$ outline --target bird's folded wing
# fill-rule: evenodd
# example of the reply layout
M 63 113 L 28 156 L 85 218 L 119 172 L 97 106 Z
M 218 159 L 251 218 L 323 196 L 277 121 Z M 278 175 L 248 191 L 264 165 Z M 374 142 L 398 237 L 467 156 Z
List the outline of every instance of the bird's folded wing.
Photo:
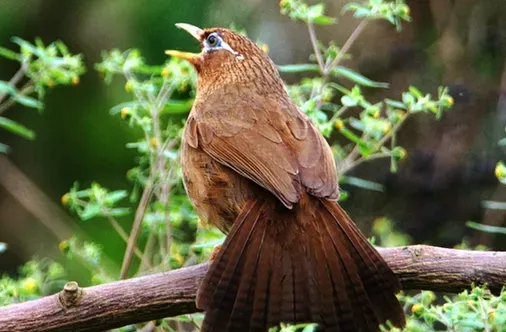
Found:
M 306 191 L 316 196 L 336 199 L 338 194 L 337 176 L 331 151 L 324 139 L 307 117 L 295 108 L 290 110 L 290 104 L 281 105 L 275 101 L 265 100 L 255 102 L 244 99 L 232 106 L 215 107 L 221 103 L 209 103 L 199 106 L 199 111 L 192 114 L 187 123 L 186 131 L 187 143 L 194 148 L 200 147 L 213 158 L 270 191 L 286 206 L 290 208 L 299 200 L 302 192 Z

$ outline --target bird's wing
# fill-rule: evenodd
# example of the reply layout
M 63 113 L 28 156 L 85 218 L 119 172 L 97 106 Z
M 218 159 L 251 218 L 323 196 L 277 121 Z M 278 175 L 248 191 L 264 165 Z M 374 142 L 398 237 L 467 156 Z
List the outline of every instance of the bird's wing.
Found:
M 228 104 L 226 95 L 220 99 L 212 96 L 207 98 L 205 103 L 197 103 L 187 123 L 186 133 L 187 143 L 194 148 L 200 147 L 213 158 L 270 191 L 286 206 L 291 208 L 293 204 L 299 201 L 302 191 L 307 191 L 315 196 L 331 198 L 337 198 L 338 193 L 336 172 L 334 162 L 330 148 L 321 135 L 305 115 L 298 110 L 290 101 L 282 103 L 275 98 L 255 95 L 254 99 L 241 98 L 232 105 Z

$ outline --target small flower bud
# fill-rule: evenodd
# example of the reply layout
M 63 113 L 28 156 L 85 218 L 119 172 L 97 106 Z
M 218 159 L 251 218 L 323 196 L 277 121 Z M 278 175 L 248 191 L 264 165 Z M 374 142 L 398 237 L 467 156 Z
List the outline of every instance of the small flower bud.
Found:
M 490 322 L 494 321 L 494 320 L 496 317 L 496 312 L 497 311 L 493 310 L 488 314 L 489 323 Z
M 500 180 L 505 178 L 506 176 L 506 165 L 502 162 L 498 162 L 495 168 L 495 176 Z
M 421 304 L 417 303 L 418 304 L 414 304 L 411 309 L 411 312 L 415 314 L 419 315 L 424 311 L 424 307 Z
M 80 78 L 77 76 L 75 76 L 73 77 L 71 82 L 73 86 L 75 86 L 79 84 L 80 82 Z
M 128 107 L 123 107 L 121 111 L 121 118 L 125 120 L 126 119 L 131 115 L 131 109 Z
M 392 128 L 392 126 L 390 122 L 388 122 L 383 125 L 382 132 L 383 134 L 387 134 Z
M 157 138 L 154 137 L 150 139 L 150 143 L 151 147 L 156 148 L 159 146 L 159 143 Z
M 266 54 L 270 53 L 269 52 L 269 46 L 266 44 L 262 44 L 260 47 L 261 50 Z
M 70 246 L 67 240 L 64 240 L 59 243 L 58 247 L 61 253 L 66 254 L 68 251 L 70 247 Z
M 399 147 L 395 147 L 392 151 L 392 155 L 397 161 L 402 160 L 406 158 L 407 154 L 406 150 L 404 148 L 397 146 Z
M 165 78 L 169 77 L 170 73 L 171 74 L 169 69 L 166 67 L 164 67 L 161 72 L 161 76 Z
M 67 206 L 69 202 L 70 198 L 69 194 L 68 193 L 64 194 L 61 198 L 61 203 L 63 206 Z
M 125 87 L 124 88 L 127 93 L 131 93 L 132 92 L 134 87 L 134 83 L 131 81 L 133 80 L 129 80 L 125 83 Z
M 33 278 L 26 278 L 23 283 L 23 287 L 24 291 L 30 294 L 36 293 L 35 292 L 38 290 L 38 286 L 37 281 Z
M 336 120 L 334 123 L 335 128 L 338 130 L 342 130 L 344 128 L 344 124 L 342 120 Z

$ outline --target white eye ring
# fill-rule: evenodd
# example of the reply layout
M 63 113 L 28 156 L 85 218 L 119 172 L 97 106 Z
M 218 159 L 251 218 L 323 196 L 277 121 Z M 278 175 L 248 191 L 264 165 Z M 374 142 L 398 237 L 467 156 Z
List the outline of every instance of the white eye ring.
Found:
M 227 43 L 220 37 L 218 33 L 212 33 L 205 39 L 204 44 L 204 51 L 207 52 L 216 50 L 220 49 L 224 49 L 232 54 L 240 61 L 244 59 L 244 57 L 240 54 L 231 48 L 231 46 Z

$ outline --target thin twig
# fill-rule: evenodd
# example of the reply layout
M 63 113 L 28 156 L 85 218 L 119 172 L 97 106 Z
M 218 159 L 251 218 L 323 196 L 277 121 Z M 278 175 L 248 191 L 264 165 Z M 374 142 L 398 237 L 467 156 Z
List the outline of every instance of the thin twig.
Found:
M 16 103 L 16 99 L 15 99 L 11 97 L 9 99 L 2 103 L 0 103 L 0 114 L 1 114 L 12 106 Z M 27 82 L 20 91 L 19 94 L 23 95 L 27 95 L 33 92 L 34 88 L 32 82 Z
M 19 82 L 24 76 L 26 72 L 26 63 L 22 61 L 21 66 L 11 79 L 8 82 L 11 87 L 16 88 L 16 86 Z M 0 104 L 8 94 L 8 92 L 3 92 L 5 93 L 0 93 Z
M 363 19 L 359 24 L 352 33 L 343 46 L 339 51 L 335 59 L 331 62 L 329 66 L 325 68 L 325 74 L 329 73 L 330 69 L 338 65 L 347 53 L 351 47 L 363 31 L 369 22 L 369 20 L 367 19 Z
M 322 67 L 323 63 L 322 59 L 318 60 L 322 73 L 322 79 L 319 96 L 321 96 L 331 73 L 332 68 L 338 65 L 347 53 L 351 47 L 363 31 L 367 25 L 369 21 L 366 19 L 362 20 L 352 33 L 343 46 L 339 51 L 335 59 L 331 62 L 327 60 L 324 67 Z M 317 60 L 319 55 L 321 59 L 321 54 L 318 48 L 318 41 L 315 34 L 313 26 L 308 23 L 308 26 L 311 42 L 315 51 L 315 53 Z M 320 109 L 324 101 L 320 98 L 318 101 L 316 108 Z
M 120 274 L 120 279 L 125 279 L 127 275 L 133 256 L 134 249 L 136 245 L 137 240 L 140 233 L 142 222 L 152 194 L 153 185 L 151 179 L 148 179 L 141 197 L 135 216 L 134 221 L 130 235 L 127 243 L 127 247 L 123 261 Z
M 318 42 L 315 31 L 314 26 L 311 22 L 307 22 L 307 25 L 309 33 L 310 38 L 316 58 L 321 71 L 324 75 L 325 71 L 325 68 L 323 58 L 320 49 L 319 50 Z
M 151 265 L 150 262 L 155 241 L 154 231 L 151 231 L 148 236 L 144 250 L 143 257 L 137 273 L 138 274 L 143 271 L 150 268 Z M 145 262 L 149 262 L 149 265 L 145 264 Z
M 125 242 L 126 243 L 128 243 L 128 236 L 116 219 L 110 216 L 108 216 L 108 220 L 112 226 L 115 230 Z M 138 248 L 136 245 L 134 248 L 134 252 L 136 256 L 140 259 L 141 259 L 143 265 L 146 265 L 149 269 L 151 266 L 149 262 L 150 261 L 145 260 L 145 258 L 142 253 Z

